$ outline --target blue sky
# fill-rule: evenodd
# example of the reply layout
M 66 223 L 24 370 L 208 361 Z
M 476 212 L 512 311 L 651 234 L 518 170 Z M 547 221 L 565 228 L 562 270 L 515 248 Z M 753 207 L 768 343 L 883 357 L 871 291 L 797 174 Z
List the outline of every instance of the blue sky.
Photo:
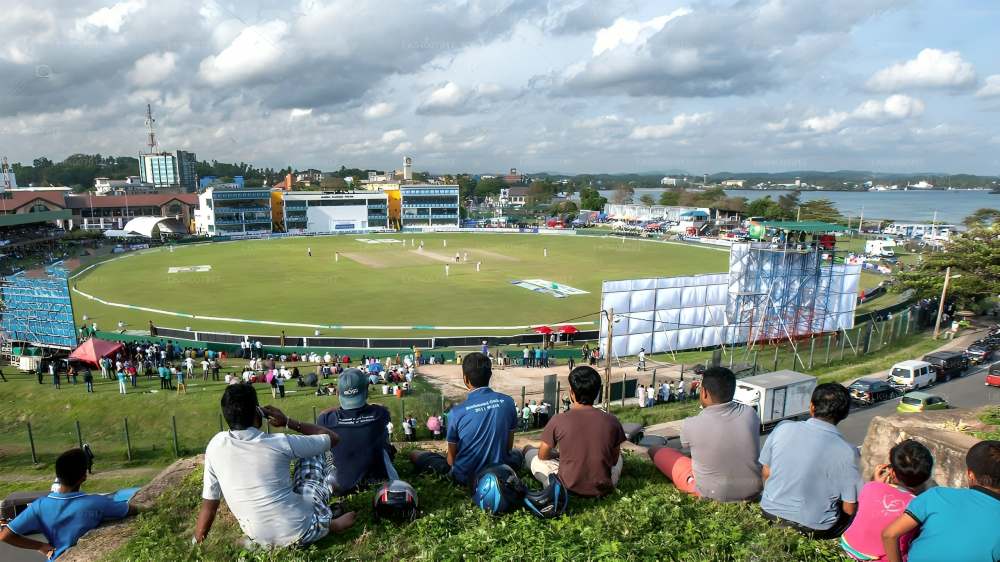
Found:
M 145 103 L 153 104 L 162 148 L 194 150 L 200 158 L 294 167 L 398 167 L 403 155 L 413 156 L 417 168 L 440 172 L 495 172 L 513 167 L 528 171 L 581 172 L 637 172 L 679 169 L 691 172 L 862 169 L 887 172 L 965 172 L 995 175 L 1000 169 L 1000 67 L 995 22 L 1000 21 L 1000 3 L 989 1 L 850 0 L 604 1 L 481 0 L 420 2 L 201 0 L 56 3 L 1 0 L 0 36 L 9 38 L 0 49 L 0 152 L 19 162 L 43 155 L 57 160 L 75 152 L 134 155 L 143 149 Z

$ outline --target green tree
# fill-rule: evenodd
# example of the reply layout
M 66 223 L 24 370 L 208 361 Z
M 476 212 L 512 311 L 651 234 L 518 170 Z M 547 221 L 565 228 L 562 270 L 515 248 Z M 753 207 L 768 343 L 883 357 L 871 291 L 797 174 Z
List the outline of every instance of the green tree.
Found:
M 777 203 L 787 217 L 792 218 L 796 216 L 798 209 L 801 204 L 800 200 L 802 192 L 795 190 L 786 194 L 780 195 Z
M 585 187 L 580 191 L 580 205 L 582 209 L 594 211 L 602 211 L 608 200 L 600 194 L 596 189 Z
M 635 191 L 633 186 L 626 184 L 618 184 L 616 187 L 612 196 L 612 201 L 617 204 L 628 204 L 632 203 Z
M 758 217 L 763 217 L 768 220 L 784 220 L 791 217 L 780 205 L 769 196 L 765 196 L 754 200 L 746 205 L 746 211 L 749 216 Z
M 683 189 L 674 188 L 663 191 L 660 195 L 658 202 L 660 205 L 667 206 L 675 206 L 679 205 L 682 194 L 685 193 Z
M 649 206 L 653 206 L 655 203 L 653 196 L 649 194 L 643 194 L 640 198 L 640 202 L 644 205 Z
M 478 197 L 486 197 L 492 195 L 498 195 L 502 189 L 506 187 L 506 184 L 500 178 L 486 178 L 479 180 L 475 187 L 475 195 Z
M 805 202 L 800 205 L 798 215 L 801 220 L 815 220 L 831 222 L 838 222 L 843 220 L 843 216 L 830 200 L 824 199 L 818 199 Z
M 983 228 L 1000 223 L 1000 210 L 991 208 L 980 208 L 963 220 L 963 225 L 970 229 Z
M 900 290 L 913 289 L 919 298 L 930 298 L 941 295 L 945 269 L 951 266 L 952 280 L 949 286 L 949 296 L 955 298 L 961 307 L 971 307 L 983 300 L 996 297 L 1000 292 L 1000 230 L 994 225 L 989 227 L 977 227 L 952 237 L 941 252 L 928 254 L 917 270 L 898 273 L 896 288 Z

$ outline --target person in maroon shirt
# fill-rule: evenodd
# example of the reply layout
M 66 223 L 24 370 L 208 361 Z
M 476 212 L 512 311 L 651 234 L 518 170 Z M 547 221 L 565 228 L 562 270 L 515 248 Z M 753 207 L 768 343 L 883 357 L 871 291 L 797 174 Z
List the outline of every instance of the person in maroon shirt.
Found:
M 569 376 L 571 406 L 569 410 L 553 417 L 545 427 L 538 448 L 528 446 L 524 448 L 525 461 L 534 477 L 544 485 L 548 483 L 550 475 L 556 474 L 569 491 L 579 496 L 594 497 L 605 496 L 613 491 L 620 477 L 623 463 L 620 448 L 626 437 L 621 424 L 615 416 L 597 409 L 593 405 L 601 393 L 602 385 L 600 375 L 591 366 L 578 366 L 572 370 Z

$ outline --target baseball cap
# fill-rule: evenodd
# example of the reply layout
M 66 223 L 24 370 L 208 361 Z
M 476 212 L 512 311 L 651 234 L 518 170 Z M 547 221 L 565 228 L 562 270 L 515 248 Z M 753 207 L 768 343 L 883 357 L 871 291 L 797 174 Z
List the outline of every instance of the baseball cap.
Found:
M 341 407 L 345 409 L 354 409 L 362 407 L 367 401 L 368 395 L 368 385 L 369 381 L 368 377 L 357 368 L 350 368 L 345 370 L 340 374 L 338 382 L 338 394 Z

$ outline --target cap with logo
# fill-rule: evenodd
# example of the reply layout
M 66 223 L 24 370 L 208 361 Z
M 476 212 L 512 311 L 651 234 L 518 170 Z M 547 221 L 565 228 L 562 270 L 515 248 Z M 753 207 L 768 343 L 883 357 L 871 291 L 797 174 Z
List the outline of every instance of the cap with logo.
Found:
M 340 374 L 338 382 L 338 394 L 341 407 L 347 409 L 354 409 L 362 407 L 367 401 L 368 395 L 368 387 L 369 381 L 368 377 L 357 368 L 350 368 L 345 370 Z

